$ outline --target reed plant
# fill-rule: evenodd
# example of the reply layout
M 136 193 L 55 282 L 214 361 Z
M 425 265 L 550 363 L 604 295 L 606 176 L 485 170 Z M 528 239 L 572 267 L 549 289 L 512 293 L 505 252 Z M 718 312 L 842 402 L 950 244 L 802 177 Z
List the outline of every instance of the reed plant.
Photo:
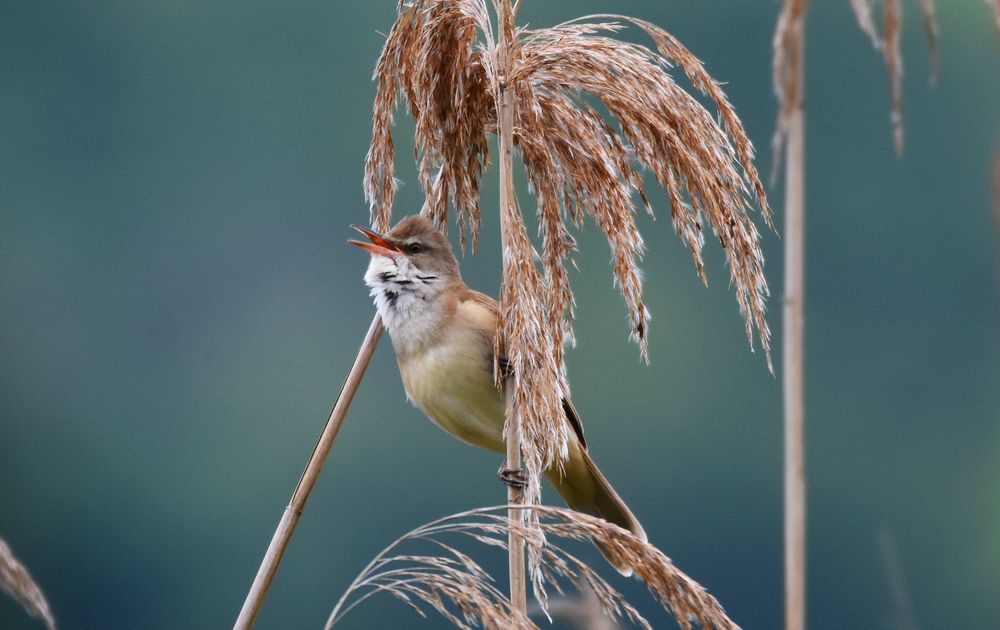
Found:
M 806 626 L 806 520 L 807 509 L 805 427 L 805 236 L 806 214 L 805 113 L 805 44 L 807 0 L 783 0 L 773 39 L 773 83 L 779 109 L 773 140 L 772 181 L 784 164 L 784 273 L 782 367 L 784 434 L 784 556 L 785 630 L 804 630 Z M 897 155 L 902 155 L 904 144 L 901 39 L 901 9 L 899 0 L 881 0 L 882 32 L 876 27 L 873 10 L 874 0 L 849 0 L 860 28 L 884 58 L 889 77 L 893 142 Z M 938 66 L 938 29 L 934 0 L 921 0 L 921 9 L 930 57 L 931 83 L 936 81 Z
M 486 547 L 508 551 L 508 532 L 513 530 L 540 550 L 541 569 L 547 584 L 561 592 L 571 589 L 589 593 L 599 602 L 600 610 L 612 620 L 620 619 L 649 630 L 653 629 L 649 621 L 593 568 L 565 547 L 565 542 L 592 540 L 613 556 L 614 565 L 632 566 L 657 601 L 670 612 L 681 627 L 689 630 L 694 623 L 704 629 L 735 630 L 739 628 L 726 614 L 717 599 L 679 569 L 655 547 L 608 521 L 563 508 L 535 506 L 529 508 L 538 518 L 534 526 L 509 516 L 510 505 L 474 509 L 432 521 L 401 536 L 373 558 L 346 590 L 333 609 L 325 626 L 328 630 L 372 596 L 384 593 L 395 597 L 422 616 L 433 610 L 460 629 L 480 628 L 503 630 L 514 628 L 537 629 L 537 625 L 509 599 L 475 557 L 461 550 L 468 539 Z
M 643 301 L 639 264 L 646 247 L 637 225 L 637 201 L 652 216 L 643 175 L 647 171 L 666 192 L 675 230 L 690 250 L 698 275 L 706 280 L 702 254 L 706 230 L 711 230 L 722 245 L 751 348 L 757 336 L 771 368 L 770 333 L 764 314 L 768 290 L 758 228 L 751 217 L 756 205 L 766 226 L 772 227 L 770 208 L 754 163 L 754 147 L 719 83 L 706 72 L 701 61 L 668 32 L 644 20 L 615 15 L 592 15 L 540 30 L 516 26 L 518 3 L 502 0 L 401 0 L 373 76 L 377 83 L 371 144 L 365 163 L 365 192 L 371 204 L 371 224 L 378 230 L 388 229 L 395 195 L 393 121 L 397 104 L 402 99 L 415 123 L 413 146 L 425 202 L 422 213 L 446 230 L 450 207 L 455 211 L 461 243 L 476 248 L 481 216 L 481 180 L 489 161 L 490 135 L 498 137 L 500 182 L 499 209 L 503 267 L 498 344 L 502 344 L 514 385 L 506 387 L 507 468 L 517 468 L 523 456 L 527 479 L 526 493 L 509 490 L 510 613 L 527 620 L 522 542 L 526 540 L 534 593 L 544 604 L 545 561 L 550 551 L 542 543 L 541 472 L 560 463 L 567 450 L 568 427 L 563 418 L 562 399 L 568 392 L 563 350 L 573 339 L 574 302 L 567 267 L 576 245 L 569 226 L 580 227 L 588 216 L 605 235 L 612 252 L 612 274 L 626 304 L 631 336 L 646 359 L 650 315 Z M 346 386 L 272 540 L 235 627 L 251 627 L 309 493 L 355 389 Z M 541 235 L 540 253 L 528 233 L 513 185 L 514 150 L 518 151 L 536 202 L 536 216 Z M 382 329 L 376 316 L 347 383 L 357 385 Z M 675 66 L 695 90 L 714 103 L 714 114 L 674 79 Z M 616 38 L 628 26 L 648 36 L 651 46 Z M 657 577 L 636 567 L 639 577 Z
M 567 269 L 577 248 L 573 232 L 590 219 L 606 237 L 612 253 L 612 276 L 625 301 L 630 335 L 646 359 L 650 314 L 644 302 L 640 262 L 647 246 L 639 231 L 638 210 L 655 213 L 645 190 L 650 179 L 665 191 L 675 231 L 691 252 L 697 274 L 706 280 L 702 252 L 707 229 L 721 243 L 750 346 L 759 341 L 771 369 L 770 332 L 764 316 L 768 288 L 755 213 L 773 230 L 770 206 L 754 164 L 754 148 L 719 83 L 707 73 L 701 61 L 665 30 L 646 21 L 618 15 L 593 15 L 538 30 L 517 25 L 518 0 L 402 0 L 375 69 L 376 92 L 371 143 L 365 163 L 364 187 L 375 229 L 389 228 L 396 191 L 393 121 L 401 102 L 414 121 L 413 149 L 425 202 L 421 211 L 444 231 L 453 218 L 461 245 L 476 250 L 483 221 L 481 181 L 491 161 L 491 137 L 497 138 L 500 181 L 498 208 L 503 264 L 500 335 L 514 385 L 507 388 L 507 467 L 517 467 L 523 457 L 528 483 L 524 497 L 512 489 L 505 523 L 511 582 L 509 596 L 497 590 L 478 600 L 445 588 L 409 594 L 436 608 L 444 596 L 463 613 L 482 608 L 527 625 L 521 547 L 526 542 L 535 595 L 544 605 L 548 553 L 542 516 L 554 514 L 541 504 L 541 471 L 559 464 L 568 440 L 560 402 L 568 390 L 563 352 L 573 341 L 574 298 Z M 805 624 L 804 341 L 804 273 L 805 147 L 804 88 L 806 0 L 784 0 L 774 38 L 774 83 L 780 106 L 773 145 L 776 169 L 783 159 L 785 172 L 786 250 L 784 363 L 786 434 L 786 627 L 800 630 Z M 860 25 L 884 57 L 889 73 L 894 145 L 901 152 L 903 144 L 900 0 L 883 0 L 881 33 L 876 29 L 872 0 L 850 0 Z M 516 154 L 535 201 L 539 238 L 532 240 L 513 185 Z M 933 0 L 920 0 L 935 76 L 938 34 Z M 362 371 L 381 330 L 377 316 L 355 366 Z M 332 440 L 324 437 L 302 481 L 311 482 Z M 478 571 L 449 547 L 438 569 L 462 565 L 473 574 Z M 647 45 L 619 39 L 625 29 L 635 29 L 648 39 Z M 570 512 L 561 516 L 580 527 L 587 518 Z M 278 560 L 290 534 L 288 530 L 274 546 Z M 683 89 L 674 75 L 683 75 L 690 87 Z
M 669 33 L 646 21 L 615 15 L 594 15 L 542 29 L 516 28 L 509 1 L 494 1 L 495 14 L 510 18 L 495 29 L 486 0 L 418 1 L 402 3 L 374 73 L 378 85 L 371 145 L 366 162 L 365 191 L 372 204 L 372 223 L 378 230 L 388 227 L 396 190 L 392 125 L 396 104 L 401 97 L 415 121 L 414 146 L 426 202 L 422 211 L 444 229 L 450 208 L 454 208 L 462 242 L 470 238 L 474 247 L 481 222 L 480 183 L 488 162 L 489 138 L 504 126 L 500 104 L 510 95 L 512 148 L 518 149 L 535 202 L 541 238 L 540 265 L 524 219 L 511 194 L 500 210 L 504 267 L 501 307 L 504 345 L 517 383 L 532 383 L 531 387 L 515 386 L 507 420 L 514 422 L 530 477 L 529 500 L 538 502 L 540 471 L 556 463 L 565 446 L 567 426 L 559 422 L 562 393 L 568 391 L 563 360 L 564 345 L 572 341 L 573 297 L 566 266 L 576 246 L 570 228 L 590 217 L 606 237 L 612 252 L 612 273 L 627 305 L 631 336 L 646 357 L 650 313 L 643 302 L 639 263 L 646 246 L 636 220 L 637 200 L 648 213 L 654 212 L 644 191 L 643 169 L 668 193 L 674 227 L 691 252 L 697 272 L 704 278 L 702 255 L 705 230 L 711 230 L 723 246 L 749 340 L 756 334 L 769 358 L 770 334 L 764 315 L 767 290 L 759 232 L 751 217 L 755 202 L 768 226 L 772 216 L 753 161 L 753 146 L 722 89 L 697 58 Z M 678 85 L 669 70 L 675 65 L 715 106 L 715 116 Z M 623 41 L 613 37 L 630 25 L 650 37 L 652 47 Z
M 559 463 L 566 450 L 568 425 L 562 421 L 562 399 L 568 392 L 563 352 L 573 338 L 574 299 L 566 266 L 577 246 L 570 230 L 590 218 L 604 234 L 612 251 L 612 275 L 625 301 L 632 337 L 646 359 L 650 315 L 643 301 L 639 263 L 646 248 L 637 224 L 637 202 L 651 215 L 654 211 L 645 193 L 644 170 L 667 192 L 674 228 L 690 250 L 698 274 L 706 280 L 702 254 L 705 229 L 711 229 L 723 247 L 751 348 L 757 334 L 770 367 L 770 333 L 764 315 L 768 292 L 758 229 L 751 217 L 756 203 L 767 226 L 773 225 L 764 190 L 754 165 L 752 144 L 720 85 L 705 71 L 702 62 L 669 33 L 647 21 L 616 15 L 593 15 L 538 30 L 516 26 L 517 4 L 502 0 L 415 0 L 401 3 L 374 73 L 377 82 L 372 139 L 365 167 L 365 191 L 372 207 L 371 223 L 381 231 L 389 227 L 395 194 L 393 120 L 398 102 L 403 100 L 415 123 L 413 146 L 425 200 L 422 212 L 444 230 L 453 207 L 463 248 L 469 240 L 475 250 L 482 218 L 480 182 L 489 161 L 489 135 L 498 137 L 500 182 L 499 208 L 503 267 L 500 343 L 515 382 L 507 390 L 507 468 L 516 467 L 523 456 L 528 482 L 524 502 L 536 506 L 541 503 L 541 472 Z M 541 243 L 539 253 L 527 232 L 527 222 L 518 205 L 512 175 L 515 148 L 519 153 L 536 206 Z M 511 530 L 510 595 L 515 610 L 524 611 L 520 544 Z M 545 552 L 537 537 L 526 537 L 535 596 L 544 601 L 541 561 Z M 670 72 L 676 65 L 693 88 L 714 103 L 715 115 L 678 84 Z M 627 42 L 616 37 L 629 26 L 648 36 L 651 46 Z M 510 514 L 531 523 L 539 512 L 526 510 Z M 517 505 L 523 497 L 511 490 L 508 500 Z
M 57 625 L 49 604 L 44 594 L 27 569 L 14 554 L 7 542 L 0 537 L 0 588 L 18 602 L 28 614 L 41 620 L 49 630 L 55 630 Z

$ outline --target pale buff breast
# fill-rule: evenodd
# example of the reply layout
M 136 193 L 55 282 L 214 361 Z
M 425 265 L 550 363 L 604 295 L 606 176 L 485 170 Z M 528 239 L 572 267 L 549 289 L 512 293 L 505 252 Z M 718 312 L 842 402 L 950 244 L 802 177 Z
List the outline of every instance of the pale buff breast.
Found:
M 439 426 L 459 439 L 475 445 L 497 451 L 504 450 L 503 433 L 504 410 L 501 396 L 494 384 L 491 360 L 492 353 L 491 342 L 485 331 L 493 331 L 495 318 L 486 308 L 473 303 L 461 303 L 456 321 L 465 325 L 448 327 L 449 333 L 434 343 L 399 358 L 400 371 L 407 394 L 411 401 Z

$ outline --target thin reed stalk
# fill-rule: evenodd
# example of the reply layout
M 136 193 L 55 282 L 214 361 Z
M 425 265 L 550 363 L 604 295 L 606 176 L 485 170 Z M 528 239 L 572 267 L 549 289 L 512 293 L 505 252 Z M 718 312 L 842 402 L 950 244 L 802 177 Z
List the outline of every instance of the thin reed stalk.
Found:
M 805 162 L 804 151 L 805 144 L 804 83 L 806 0 L 786 0 L 779 18 L 774 40 L 775 60 L 775 91 L 781 104 L 774 144 L 776 152 L 784 148 L 785 188 L 783 339 L 784 482 L 784 548 L 785 630 L 804 630 L 806 614 L 806 510 L 804 415 L 804 351 Z
M 804 200 L 804 112 L 800 102 L 790 120 L 786 160 L 785 188 L 786 212 L 784 232 L 785 246 L 785 291 L 783 307 L 783 365 L 784 437 L 785 549 L 786 630 L 804 630 L 806 603 L 806 509 L 805 462 L 804 355 L 805 351 L 804 322 L 805 205 Z
M 372 321 L 359 350 L 357 356 L 302 475 L 296 486 L 291 499 L 281 518 L 266 552 L 233 629 L 244 630 L 252 627 L 310 494 L 316 482 L 366 370 L 383 331 L 381 319 L 377 314 Z
M 500 0 L 497 5 L 498 13 L 498 68 L 500 72 L 498 133 L 499 139 L 499 165 L 500 207 L 502 216 L 509 216 L 518 212 L 513 177 L 513 134 L 515 102 L 515 93 L 508 81 L 512 70 L 512 57 L 514 12 L 509 0 Z M 527 607 L 524 542 L 516 529 L 510 528 L 508 535 L 509 596 L 513 611 L 527 617 Z M 505 465 L 509 471 L 521 468 L 521 449 L 518 429 L 519 425 L 510 396 L 505 394 L 507 414 L 505 430 L 506 450 Z M 523 489 L 509 484 L 507 501 L 511 505 L 521 505 L 524 500 Z M 501 223 L 502 241 L 506 244 L 509 238 L 509 222 L 505 221 Z M 510 510 L 508 517 L 511 521 L 523 517 L 521 511 Z M 510 264 L 509 257 L 503 256 L 504 265 Z M 505 268 L 504 277 L 509 273 Z

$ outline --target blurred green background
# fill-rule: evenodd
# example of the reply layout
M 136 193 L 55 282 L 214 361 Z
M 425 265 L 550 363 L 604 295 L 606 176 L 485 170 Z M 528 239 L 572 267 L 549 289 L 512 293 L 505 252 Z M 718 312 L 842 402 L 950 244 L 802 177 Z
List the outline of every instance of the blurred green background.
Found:
M 63 628 L 221 628 L 230 626 L 373 312 L 361 278 L 367 257 L 345 244 L 348 224 L 368 219 L 360 185 L 374 89 L 369 77 L 396 3 L 98 0 L 82 2 L 4 2 L 0 37 L 0 530 L 46 591 Z M 898 627 L 887 567 L 899 562 L 919 628 L 996 627 L 1000 619 L 1000 315 L 989 169 L 1000 125 L 1000 55 L 983 2 L 940 2 L 941 78 L 931 90 L 918 3 L 906 3 L 904 38 L 907 146 L 902 160 L 892 155 L 885 68 L 842 1 L 813 2 L 808 33 L 808 350 L 809 622 L 813 630 Z M 652 541 L 716 595 L 743 628 L 779 628 L 781 621 L 781 392 L 759 353 L 749 352 L 718 244 L 708 245 L 710 287 L 701 287 L 659 196 L 659 221 L 639 217 L 650 251 L 644 262 L 647 302 L 654 316 L 649 368 L 627 342 L 624 307 L 611 286 L 607 248 L 592 224 L 580 235 L 577 348 L 569 354 L 570 376 L 595 457 L 643 521 Z M 445 513 L 503 501 L 496 456 L 457 443 L 406 404 L 389 344 L 380 347 L 258 621 L 261 628 L 313 628 L 321 625 L 339 594 L 370 557 L 401 532 Z M 622 12 L 651 20 L 677 35 L 724 83 L 757 146 L 766 173 L 775 109 L 770 83 L 770 41 L 778 3 L 764 0 L 527 1 L 520 19 L 541 26 L 591 12 Z M 488 224 L 479 256 L 465 255 L 463 271 L 472 286 L 495 294 L 499 276 L 494 173 L 483 195 Z M 392 600 L 382 598 L 351 613 L 344 628 L 445 627 L 438 617 L 423 621 Z M 780 331 L 781 239 L 766 233 L 773 330 Z M 397 217 L 416 211 L 422 200 L 406 148 L 402 149 Z M 671 625 L 638 583 L 617 581 L 658 628 Z M 0 628 L 38 628 L 7 598 L 0 596 Z M 407 148 L 409 127 L 400 115 L 400 145 Z M 780 187 L 771 196 L 781 221 Z

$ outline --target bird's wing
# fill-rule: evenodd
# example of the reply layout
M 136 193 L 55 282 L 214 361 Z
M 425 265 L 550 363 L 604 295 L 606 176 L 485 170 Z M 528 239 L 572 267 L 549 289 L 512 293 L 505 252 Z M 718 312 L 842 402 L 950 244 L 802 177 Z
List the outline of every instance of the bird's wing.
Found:
M 584 451 L 588 450 L 586 441 L 584 435 L 584 430 L 582 421 L 572 402 L 569 398 L 563 397 L 562 403 L 566 418 L 575 432 L 581 446 Z
M 562 403 L 566 418 L 584 450 L 587 448 L 582 421 L 570 399 L 563 397 Z M 460 296 L 460 301 L 470 301 L 487 309 L 499 320 L 499 306 L 497 301 L 485 294 L 467 288 Z M 502 336 L 494 346 L 498 351 L 495 357 L 497 368 L 505 381 L 512 375 L 512 367 L 505 354 L 505 346 Z M 498 328 L 497 334 L 501 334 Z
M 497 301 L 485 294 L 464 286 L 459 295 L 459 302 L 472 302 L 482 306 L 492 312 L 495 317 L 499 317 L 499 305 Z

